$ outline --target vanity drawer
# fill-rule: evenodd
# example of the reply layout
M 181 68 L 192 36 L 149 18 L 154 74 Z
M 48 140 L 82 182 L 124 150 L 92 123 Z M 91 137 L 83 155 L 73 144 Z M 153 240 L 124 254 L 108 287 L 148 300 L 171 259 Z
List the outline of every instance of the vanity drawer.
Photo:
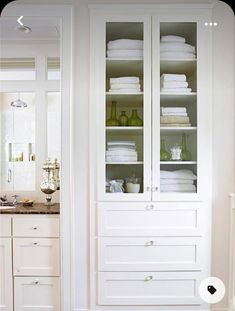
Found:
M 43 310 L 47 311 L 51 310 L 56 311 L 60 311 L 60 278 L 56 277 L 48 277 L 50 278 L 44 277 L 14 277 L 14 299 L 15 311 Z
M 129 203 L 125 204 L 121 203 L 103 203 L 98 205 L 98 236 L 170 236 L 174 235 L 183 236 L 201 236 L 203 228 L 201 227 L 203 222 L 202 217 L 205 206 L 200 203 L 193 203 L 188 203 Z
M 183 271 L 190 270 L 201 270 L 202 268 L 203 255 L 202 250 L 202 242 L 201 238 L 181 237 L 173 238 L 175 237 L 167 237 L 125 238 L 103 237 L 98 239 L 98 247 L 99 269 L 101 271 L 175 271 L 179 270 Z
M 0 237 L 7 237 L 11 236 L 11 216 L 5 215 L 0 215 Z
M 36 216 L 26 215 L 28 216 L 17 217 L 13 218 L 13 236 L 26 237 L 59 237 L 59 218 L 47 216 Z
M 103 305 L 188 305 L 193 305 L 202 303 L 198 295 L 198 287 L 202 279 L 203 279 L 200 273 L 194 272 L 99 272 L 98 304 Z
M 14 275 L 30 276 L 34 275 L 43 276 L 60 276 L 60 248 L 59 239 L 33 238 L 13 238 L 13 251 L 14 255 L 13 262 L 13 267 Z

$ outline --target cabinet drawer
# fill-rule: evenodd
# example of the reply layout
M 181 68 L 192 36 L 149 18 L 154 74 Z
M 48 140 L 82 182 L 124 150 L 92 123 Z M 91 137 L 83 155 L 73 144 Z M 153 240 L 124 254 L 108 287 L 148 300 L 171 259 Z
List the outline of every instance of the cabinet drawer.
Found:
M 162 203 L 158 204 L 150 203 L 142 204 L 144 203 L 129 203 L 125 204 L 121 203 L 103 203 L 98 205 L 98 235 L 103 236 L 152 236 L 157 235 L 168 236 L 177 235 L 200 236 L 202 233 L 202 211 L 204 207 L 202 203 Z
M 13 263 L 13 267 L 14 275 L 19 275 L 26 276 L 30 275 L 47 276 L 60 276 L 60 254 L 59 239 L 33 238 L 13 238 L 13 250 L 14 254 Z
M 197 293 L 197 289 L 202 279 L 201 274 L 196 272 L 119 272 L 100 272 L 99 275 L 98 302 L 102 305 L 187 305 L 200 304 L 201 301 Z
M 11 235 L 11 216 L 4 215 L 0 215 L 0 237 L 12 236 Z
M 54 217 L 47 217 L 49 216 L 44 217 L 27 215 L 28 216 L 22 217 L 17 217 L 13 218 L 13 236 L 26 237 L 59 237 L 59 219 Z
M 27 311 L 31 310 L 44 311 L 60 311 L 60 278 L 56 277 L 52 278 L 42 277 L 14 277 L 14 302 L 16 311 Z
M 104 237 L 98 239 L 99 265 L 99 271 L 159 271 L 166 270 L 164 271 L 189 270 L 201 270 L 202 266 L 202 243 L 200 238 L 195 238 L 187 237 L 189 238 L 180 237 L 174 238 L 170 237 L 136 238 L 109 238 Z

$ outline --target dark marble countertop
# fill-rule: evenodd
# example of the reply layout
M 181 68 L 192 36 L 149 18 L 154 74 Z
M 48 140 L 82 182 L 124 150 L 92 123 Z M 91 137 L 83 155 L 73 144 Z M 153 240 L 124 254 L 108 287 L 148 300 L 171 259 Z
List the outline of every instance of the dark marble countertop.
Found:
M 0 214 L 60 214 L 60 204 L 58 203 L 56 203 L 50 207 L 45 206 L 43 203 L 34 203 L 32 207 L 25 207 L 21 205 L 19 205 L 15 208 L 7 209 L 0 209 Z

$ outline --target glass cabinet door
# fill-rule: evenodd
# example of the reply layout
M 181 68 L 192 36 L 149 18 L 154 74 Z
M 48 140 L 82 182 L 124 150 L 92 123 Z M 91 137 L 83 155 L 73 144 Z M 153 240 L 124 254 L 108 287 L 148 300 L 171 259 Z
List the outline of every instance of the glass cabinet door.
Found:
M 202 45 L 201 31 L 198 31 L 198 21 L 195 19 L 190 20 L 183 17 L 171 21 L 170 17 L 164 16 L 154 20 L 153 29 L 159 29 L 153 32 L 153 36 L 155 40 L 153 47 L 153 56 L 155 65 L 154 69 L 153 92 L 153 164 L 153 181 L 156 190 L 153 194 L 153 198 L 157 200 L 160 199 L 180 200 L 190 198 L 198 198 L 199 190 L 202 177 L 201 171 L 203 163 L 199 166 L 199 145 L 203 146 L 203 135 L 201 131 L 206 114 L 201 106 L 206 104 L 203 91 L 200 87 L 204 78 L 202 68 L 199 59 L 207 57 L 205 49 Z
M 99 118 L 100 135 L 104 139 L 97 142 L 100 155 L 100 160 L 98 165 L 103 165 L 99 170 L 98 184 L 100 199 L 111 200 L 116 200 L 151 199 L 151 174 L 150 170 L 151 164 L 151 47 L 151 40 L 150 18 L 141 18 L 130 16 L 123 18 L 123 16 L 114 16 L 105 22 L 102 35 L 106 38 L 103 42 L 104 46 L 101 52 L 105 60 L 101 69 L 100 85 L 101 91 L 105 90 L 104 95 L 100 97 L 98 114 L 103 114 L 103 117 Z M 102 82 L 102 71 L 105 78 Z

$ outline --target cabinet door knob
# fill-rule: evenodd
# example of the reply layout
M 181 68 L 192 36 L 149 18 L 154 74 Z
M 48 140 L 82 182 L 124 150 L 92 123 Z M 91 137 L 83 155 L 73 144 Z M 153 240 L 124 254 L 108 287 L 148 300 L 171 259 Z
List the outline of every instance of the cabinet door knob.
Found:
M 150 246 L 154 245 L 154 241 L 153 240 L 149 240 L 151 241 L 146 242 L 146 246 Z
M 38 279 L 37 281 L 36 279 L 34 282 L 35 285 L 38 285 L 39 283 Z
M 145 278 L 145 281 L 151 281 L 153 278 L 153 276 L 149 276 Z
M 35 225 L 33 228 L 33 230 L 37 230 L 38 229 Z
M 146 210 L 153 210 L 154 209 L 154 205 L 152 204 L 146 206 Z
M 145 186 L 145 192 L 147 192 L 151 191 L 151 187 L 147 186 L 146 188 Z
M 156 187 L 152 187 L 152 192 L 154 192 L 158 191 L 158 188 L 160 187 L 154 186 Z
M 33 245 L 38 245 L 38 242 L 33 242 Z

